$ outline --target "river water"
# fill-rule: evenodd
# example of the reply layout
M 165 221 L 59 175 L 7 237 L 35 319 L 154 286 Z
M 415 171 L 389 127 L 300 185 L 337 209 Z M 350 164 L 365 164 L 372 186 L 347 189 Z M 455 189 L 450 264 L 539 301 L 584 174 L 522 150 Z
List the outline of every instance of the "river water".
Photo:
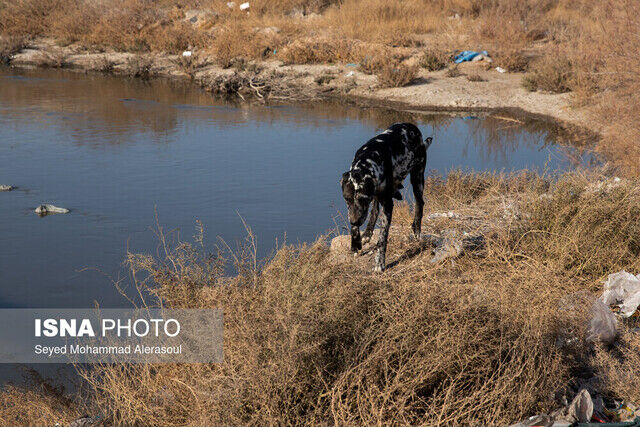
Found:
M 226 103 L 188 85 L 166 81 L 142 81 L 58 71 L 21 71 L 0 68 L 0 184 L 16 185 L 18 190 L 0 194 L 0 307 L 91 307 L 96 303 L 103 307 L 129 307 L 129 303 L 117 292 L 111 281 L 128 278 L 122 264 L 127 252 L 157 253 L 159 240 L 151 229 L 158 225 L 189 241 L 199 220 L 206 232 L 205 244 L 212 248 L 219 237 L 231 244 L 245 236 L 244 219 L 258 238 L 260 256 L 268 254 L 277 242 L 306 242 L 342 224 L 339 213 L 345 210 L 337 180 L 348 169 L 357 147 L 393 122 L 409 120 L 415 122 L 425 135 L 435 137 L 428 154 L 428 171 L 445 175 L 451 170 L 504 171 L 527 169 L 550 172 L 571 168 L 575 163 L 575 150 L 556 144 L 554 128 L 543 123 L 523 124 L 504 118 L 406 114 L 374 108 L 365 109 L 337 104 L 278 106 L 254 106 Z M 70 214 L 39 217 L 32 210 L 43 202 L 71 209 Z

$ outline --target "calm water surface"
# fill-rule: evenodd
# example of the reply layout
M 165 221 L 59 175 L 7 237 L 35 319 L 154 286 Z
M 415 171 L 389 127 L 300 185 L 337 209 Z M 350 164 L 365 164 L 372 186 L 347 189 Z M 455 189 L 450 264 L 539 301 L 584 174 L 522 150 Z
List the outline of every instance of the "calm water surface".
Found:
M 235 105 L 214 100 L 210 95 L 180 84 L 162 81 L 146 82 L 71 73 L 0 69 L 0 184 L 16 185 L 19 190 L 0 194 L 0 307 L 91 307 L 95 301 L 103 307 L 129 306 L 110 281 L 126 275 L 122 263 L 127 250 L 154 253 L 159 246 L 151 229 L 156 222 L 187 240 L 195 233 L 196 219 L 202 222 L 207 234 L 206 244 L 213 248 L 219 236 L 232 244 L 246 234 L 240 216 L 252 227 L 258 239 L 261 256 L 270 253 L 277 241 L 308 241 L 336 226 L 338 213 L 344 209 L 338 182 L 360 145 L 393 122 L 408 120 L 416 122 L 425 136 L 434 135 L 426 169 L 444 174 L 452 169 L 508 171 L 528 168 L 549 172 L 570 167 L 569 149 L 558 146 L 544 125 L 534 124 L 524 128 L 512 121 L 493 118 L 457 118 L 441 115 L 414 115 L 328 104 L 268 107 Z M 72 209 L 70 214 L 39 218 L 32 210 L 42 202 Z

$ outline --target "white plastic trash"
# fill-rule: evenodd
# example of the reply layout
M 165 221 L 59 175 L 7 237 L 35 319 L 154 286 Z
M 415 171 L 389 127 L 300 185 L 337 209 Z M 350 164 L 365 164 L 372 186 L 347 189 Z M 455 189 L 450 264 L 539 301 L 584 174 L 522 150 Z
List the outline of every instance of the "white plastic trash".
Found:
M 506 73 L 506 70 L 501 67 L 497 67 L 495 68 L 496 70 L 497 71 L 501 73 Z
M 604 285 L 604 291 L 600 299 L 605 305 L 609 306 L 616 305 L 620 306 L 620 314 L 625 317 L 629 317 L 637 310 L 640 305 L 640 279 L 632 274 L 624 271 L 609 275 Z
M 591 317 L 589 325 L 587 337 L 586 338 L 588 342 L 595 342 L 599 341 L 605 344 L 612 345 L 615 341 L 618 333 L 617 328 L 617 319 L 613 312 L 601 300 L 596 300 L 592 306 Z
M 239 9 L 242 11 L 246 10 L 250 8 L 250 4 L 249 2 L 245 2 L 245 3 L 240 4 Z
M 227 6 L 229 9 L 233 9 L 235 7 L 236 3 L 234 2 L 227 2 Z
M 183 57 L 191 57 L 192 55 L 192 51 L 184 51 L 182 54 Z

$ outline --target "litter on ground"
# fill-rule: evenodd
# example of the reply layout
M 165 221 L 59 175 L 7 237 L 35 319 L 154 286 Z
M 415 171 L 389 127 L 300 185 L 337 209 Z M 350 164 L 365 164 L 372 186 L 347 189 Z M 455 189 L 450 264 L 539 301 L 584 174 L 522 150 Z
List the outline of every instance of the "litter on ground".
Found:
M 550 414 L 540 414 L 529 418 L 513 425 L 510 427 L 531 427 L 535 426 L 546 427 L 558 427 L 562 426 L 583 427 L 591 426 L 628 427 L 640 427 L 640 412 L 636 406 L 625 402 L 620 402 L 612 401 L 614 406 L 609 407 L 605 406 L 604 401 L 601 396 L 592 397 L 588 390 L 582 388 L 576 395 L 570 404 L 554 411 Z
M 460 53 L 454 57 L 454 62 L 457 64 L 468 61 L 488 60 L 489 63 L 493 61 L 490 59 L 487 51 L 479 51 L 481 52 L 467 50 L 469 51 L 464 51 Z
M 609 275 L 604 285 L 604 291 L 601 297 L 601 301 L 607 306 L 614 306 L 621 316 L 626 317 L 632 316 L 637 310 L 640 305 L 640 278 L 625 271 L 620 272 Z

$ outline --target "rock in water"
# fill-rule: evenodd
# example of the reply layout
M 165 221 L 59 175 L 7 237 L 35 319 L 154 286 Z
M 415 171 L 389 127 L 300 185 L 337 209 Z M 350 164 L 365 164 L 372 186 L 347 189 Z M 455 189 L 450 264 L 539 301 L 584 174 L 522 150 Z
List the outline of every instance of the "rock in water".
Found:
M 0 192 L 8 191 L 12 191 L 14 188 L 13 186 L 9 185 L 0 185 Z
M 44 216 L 50 214 L 59 214 L 57 213 L 64 214 L 69 213 L 69 210 L 65 208 L 56 207 L 56 206 L 49 204 L 42 204 L 35 209 L 35 213 L 41 216 Z

